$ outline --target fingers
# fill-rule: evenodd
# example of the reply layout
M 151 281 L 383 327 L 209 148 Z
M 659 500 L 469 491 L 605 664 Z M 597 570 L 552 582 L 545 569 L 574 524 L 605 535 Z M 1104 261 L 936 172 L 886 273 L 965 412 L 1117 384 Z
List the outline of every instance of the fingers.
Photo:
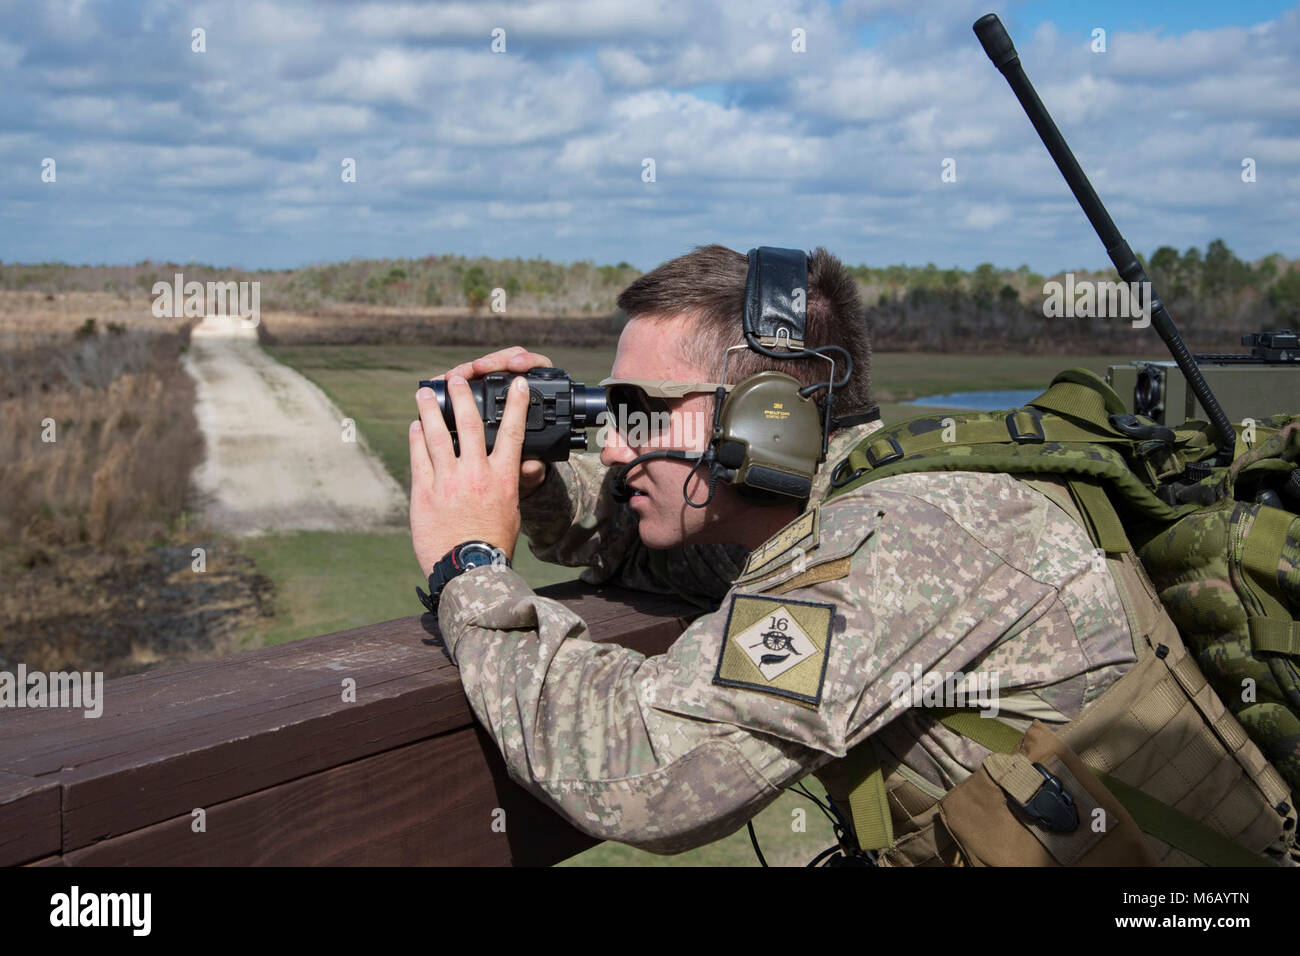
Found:
M 529 392 L 525 379 L 521 377 L 512 382 L 501 421 L 498 428 L 497 438 L 491 457 L 494 463 L 499 463 L 503 472 L 518 477 L 523 442 L 525 437 L 526 419 L 529 402 Z
M 425 444 L 428 458 L 434 470 L 442 470 L 447 467 L 454 455 L 451 437 L 433 389 L 426 386 L 417 390 L 416 399 L 420 415 L 421 429 L 420 433 Z M 415 474 L 413 465 L 413 481 Z
M 443 375 L 436 377 L 440 379 L 456 375 L 469 379 L 482 377 L 490 373 L 506 371 L 520 373 L 533 368 L 553 366 L 551 360 L 545 355 L 530 352 L 520 346 L 512 346 L 455 366 Z
M 483 420 L 468 384 L 463 377 L 449 375 L 447 381 L 447 395 L 453 407 L 461 459 L 484 459 L 486 455 Z
M 490 372 L 507 370 L 509 360 L 514 356 L 521 354 L 527 354 L 521 346 L 512 346 L 468 362 L 463 362 L 451 369 L 440 378 L 448 377 L 455 375 L 468 379 L 482 376 Z
M 473 363 L 476 374 L 483 375 L 493 371 L 508 371 L 521 373 L 537 367 L 550 367 L 552 364 L 549 358 L 539 353 L 533 353 L 525 350 L 521 347 L 515 347 L 509 350 L 505 350 L 504 365 L 495 367 L 496 356 L 500 356 L 504 353 L 497 353 L 493 356 L 487 356 L 477 360 Z M 490 361 L 494 364 L 490 367 Z
M 422 422 L 418 420 L 412 422 L 408 430 L 411 472 L 411 487 L 413 499 L 419 490 L 433 487 L 434 467 L 426 442 Z

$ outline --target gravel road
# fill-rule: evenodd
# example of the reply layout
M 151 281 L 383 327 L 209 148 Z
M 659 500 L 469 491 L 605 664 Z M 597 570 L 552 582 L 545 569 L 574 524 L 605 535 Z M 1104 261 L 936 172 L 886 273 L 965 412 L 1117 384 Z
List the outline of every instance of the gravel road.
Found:
M 238 318 L 210 317 L 194 329 L 184 365 L 197 382 L 196 415 L 207 444 L 207 457 L 195 474 L 206 520 L 216 529 L 243 536 L 286 530 L 395 529 L 406 525 L 407 501 L 400 487 L 357 435 L 349 442 L 344 416 L 315 385 L 293 370 L 271 359 L 258 345 L 255 329 L 241 329 Z

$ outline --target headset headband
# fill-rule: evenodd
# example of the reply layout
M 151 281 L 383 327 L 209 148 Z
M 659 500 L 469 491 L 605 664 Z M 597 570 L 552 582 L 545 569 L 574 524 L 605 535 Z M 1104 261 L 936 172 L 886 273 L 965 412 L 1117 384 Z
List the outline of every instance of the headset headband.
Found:
M 805 337 L 807 290 L 807 256 L 803 250 L 763 246 L 748 252 L 749 267 L 746 283 L 743 325 L 746 338 L 755 337 L 765 347 L 785 346 L 791 349 L 802 349 Z

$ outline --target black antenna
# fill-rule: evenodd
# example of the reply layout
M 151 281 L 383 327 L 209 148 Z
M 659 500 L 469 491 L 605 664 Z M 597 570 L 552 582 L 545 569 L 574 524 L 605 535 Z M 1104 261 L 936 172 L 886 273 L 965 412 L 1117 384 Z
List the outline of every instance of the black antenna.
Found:
M 1216 432 L 1217 464 L 1221 466 L 1232 463 L 1235 444 L 1235 431 L 1182 339 L 1172 319 L 1137 258 L 1121 235 L 1023 70 L 1011 39 L 997 15 L 988 13 L 974 23 L 973 29 L 991 60 L 1006 79 L 1103 244 L 1122 280 L 1129 283 L 1145 283 L 1150 292 L 1151 323 L 1169 349 Z

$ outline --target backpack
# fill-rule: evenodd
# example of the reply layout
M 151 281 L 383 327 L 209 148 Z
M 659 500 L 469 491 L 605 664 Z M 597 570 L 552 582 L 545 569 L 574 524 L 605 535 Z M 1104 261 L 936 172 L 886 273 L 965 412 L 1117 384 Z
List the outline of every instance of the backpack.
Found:
M 1058 373 L 1048 390 L 1020 409 L 913 418 L 873 432 L 834 468 L 826 501 L 876 480 L 902 474 L 950 470 L 1007 473 L 1024 478 L 1062 481 L 1096 548 L 1110 559 L 1126 553 L 1136 555 L 1202 675 L 1293 793 L 1300 793 L 1300 508 L 1300 415 L 1279 415 L 1237 426 L 1233 464 L 1219 468 L 1209 424 L 1192 420 L 1173 429 L 1128 412 L 1119 396 L 1097 375 L 1081 368 Z

